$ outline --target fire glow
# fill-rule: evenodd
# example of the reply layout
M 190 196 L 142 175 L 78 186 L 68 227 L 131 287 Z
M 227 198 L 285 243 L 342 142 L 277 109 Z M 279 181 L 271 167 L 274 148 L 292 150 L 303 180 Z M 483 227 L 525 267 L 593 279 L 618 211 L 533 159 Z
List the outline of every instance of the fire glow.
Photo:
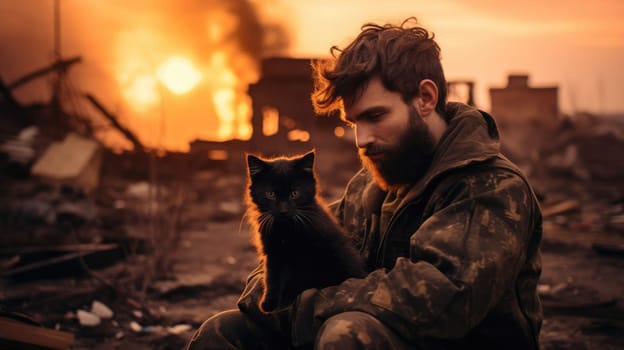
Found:
M 248 94 L 250 85 L 258 81 L 263 58 L 286 55 L 291 44 L 291 32 L 283 18 L 268 10 L 275 7 L 258 0 L 210 0 L 88 1 L 44 0 L 45 6 L 37 2 L 1 2 L 0 21 L 3 53 L 0 57 L 1 79 L 10 83 L 40 67 L 51 66 L 53 60 L 71 60 L 71 65 L 78 68 L 63 69 L 62 82 L 53 84 L 40 77 L 12 92 L 21 103 L 45 103 L 58 96 L 66 110 L 85 119 L 87 131 L 105 146 L 117 152 L 133 149 L 137 145 L 147 148 L 175 152 L 188 152 L 196 141 L 250 140 L 252 132 L 252 102 Z M 104 118 L 100 110 L 84 97 L 91 94 L 107 112 Z M 120 126 L 111 125 L 106 118 L 112 116 Z M 53 89 L 65 90 L 57 94 Z
M 223 38 L 216 38 L 217 34 L 227 37 L 232 33 L 211 31 L 208 39 L 211 49 L 207 51 L 188 43 L 174 41 L 164 33 L 142 29 L 121 33 L 117 40 L 117 61 L 113 66 L 122 97 L 134 116 L 132 128 L 146 144 L 171 150 L 184 151 L 189 150 L 189 141 L 197 139 L 226 140 L 233 139 L 247 140 L 252 136 L 251 117 L 252 111 L 251 100 L 247 93 L 248 85 L 259 79 L 258 58 L 245 51 L 234 42 L 224 42 Z M 229 30 L 238 22 L 233 22 L 222 27 Z M 209 28 L 214 27 L 218 22 L 209 20 Z
M 185 58 L 178 56 L 174 56 L 170 58 L 158 68 L 157 74 L 159 81 L 173 93 L 179 95 L 183 94 L 193 89 L 202 78 L 202 73 L 196 69 L 192 62 Z
M 133 107 L 140 111 L 157 104 L 162 97 L 157 84 L 161 84 L 174 94 L 179 95 L 185 94 L 195 88 L 202 78 L 202 74 L 193 64 L 190 60 L 179 56 L 172 56 L 159 66 L 156 72 L 151 74 L 146 66 L 139 70 L 144 72 L 128 79 L 124 93 L 125 97 Z

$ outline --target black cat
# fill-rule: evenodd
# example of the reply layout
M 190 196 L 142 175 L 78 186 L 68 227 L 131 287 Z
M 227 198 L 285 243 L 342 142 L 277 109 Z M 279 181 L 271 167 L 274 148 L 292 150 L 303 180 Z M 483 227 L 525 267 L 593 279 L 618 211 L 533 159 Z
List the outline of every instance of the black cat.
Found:
M 288 306 L 299 293 L 309 288 L 319 288 L 338 284 L 350 277 L 363 277 L 365 273 L 364 264 L 345 232 L 339 225 L 318 194 L 318 187 L 314 169 L 315 152 L 311 151 L 303 155 L 287 158 L 262 159 L 251 154 L 247 155 L 248 182 L 247 203 L 249 208 L 248 213 L 255 229 L 253 235 L 255 244 L 264 267 L 264 293 L 261 300 L 261 309 L 265 312 Z

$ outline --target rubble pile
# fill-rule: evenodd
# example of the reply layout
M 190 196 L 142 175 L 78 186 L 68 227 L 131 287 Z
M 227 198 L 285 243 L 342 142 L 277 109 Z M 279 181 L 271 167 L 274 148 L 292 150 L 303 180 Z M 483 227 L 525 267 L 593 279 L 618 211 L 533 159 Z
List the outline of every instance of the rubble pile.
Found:
M 246 174 L 214 163 L 209 168 L 195 169 L 185 154 L 159 156 L 146 152 L 113 153 L 88 136 L 72 132 L 54 140 L 41 141 L 38 126 L 29 125 L 11 132 L 0 145 L 0 190 L 4 197 L 0 204 L 0 321 L 30 332 L 16 314 L 27 314 L 33 323 L 56 332 L 76 349 L 93 347 L 97 344 L 132 344 L 133 348 L 180 348 L 203 319 L 220 310 L 234 306 L 247 273 L 255 263 L 255 253 L 249 241 L 242 200 Z M 588 257 L 624 261 L 624 166 L 618 159 L 624 140 L 621 126 L 593 119 L 589 124 L 566 123 L 549 144 L 544 146 L 532 160 L 528 173 L 541 201 L 544 218 L 544 251 L 549 259 Z M 601 320 L 621 331 L 621 283 L 612 279 L 607 282 L 608 288 L 583 284 L 572 270 L 568 276 L 552 275 L 545 264 L 545 273 L 539 287 L 547 313 L 554 320 L 571 315 Z M 560 333 L 552 323 L 545 323 L 546 348 L 556 348 Z M 340 186 L 327 180 L 330 197 L 340 196 Z M 604 336 L 612 333 L 593 330 Z

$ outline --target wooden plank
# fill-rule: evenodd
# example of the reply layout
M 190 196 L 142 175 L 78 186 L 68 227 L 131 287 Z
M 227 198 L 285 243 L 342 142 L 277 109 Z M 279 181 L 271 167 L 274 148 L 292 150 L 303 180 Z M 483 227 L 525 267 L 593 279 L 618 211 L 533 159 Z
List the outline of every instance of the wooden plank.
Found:
M 52 265 L 63 262 L 98 252 L 103 251 L 113 250 L 117 248 L 117 245 L 113 244 L 106 246 L 107 249 L 98 249 L 94 250 L 90 249 L 84 249 L 80 251 L 76 251 L 59 256 L 47 259 L 41 260 L 22 266 L 8 270 L 4 271 L 0 271 L 0 276 L 6 277 L 29 271 Z
M 83 95 L 90 101 L 93 106 L 101 112 L 103 116 L 107 118 L 113 125 L 116 129 L 122 133 L 134 146 L 135 151 L 139 152 L 144 150 L 144 146 L 135 134 L 127 128 L 122 125 L 118 120 L 117 117 L 107 110 L 93 95 L 89 94 Z
M 6 277 L 25 272 L 37 269 L 58 263 L 74 259 L 83 256 L 90 254 L 90 252 L 74 252 L 72 253 L 64 254 L 64 255 L 48 259 L 41 260 L 36 262 L 5 271 L 0 272 L 0 276 Z
M 74 343 L 74 336 L 72 333 L 50 329 L 39 326 L 29 324 L 0 316 L 0 339 L 4 339 L 20 343 L 33 345 L 55 349 L 67 349 Z
M 580 202 L 573 200 L 567 200 L 553 205 L 547 206 L 542 207 L 542 213 L 543 217 L 553 216 L 569 212 L 572 212 L 580 210 L 581 206 Z
M 46 74 L 50 72 L 57 71 L 67 70 L 70 66 L 81 61 L 82 60 L 81 56 L 76 56 L 68 59 L 58 60 L 53 63 L 47 67 L 42 68 L 28 74 L 20 78 L 13 82 L 8 85 L 8 89 L 12 90 L 34 79 Z
M 43 252 L 62 252 L 66 251 L 83 252 L 92 252 L 110 250 L 117 248 L 119 246 L 113 242 L 108 244 L 72 244 L 35 246 L 26 246 L 11 248 L 1 248 L 0 253 L 5 255 L 12 254 L 25 254 Z

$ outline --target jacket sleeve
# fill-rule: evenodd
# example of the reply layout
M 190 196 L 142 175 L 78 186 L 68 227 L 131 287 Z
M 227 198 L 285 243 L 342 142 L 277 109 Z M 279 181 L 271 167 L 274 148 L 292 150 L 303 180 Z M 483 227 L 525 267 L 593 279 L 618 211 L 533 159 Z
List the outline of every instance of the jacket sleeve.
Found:
M 237 303 L 240 310 L 253 318 L 260 318 L 262 313 L 259 307 L 259 302 L 263 293 L 263 265 L 260 263 L 248 276 L 246 280 L 244 289 Z
M 244 313 L 252 320 L 266 329 L 275 332 L 282 333 L 290 331 L 290 314 L 293 308 L 289 307 L 268 313 L 262 312 L 259 307 L 264 288 L 263 283 L 263 277 L 264 273 L 263 266 L 261 262 L 249 275 L 246 280 L 245 287 L 237 303 L 239 310 Z
M 398 258 L 391 270 L 381 269 L 373 271 L 365 279 L 349 279 L 339 285 L 318 290 L 310 289 L 301 294 L 295 304 L 292 323 L 293 343 L 297 345 L 309 343 L 324 320 L 338 313 L 348 311 L 362 311 L 373 315 L 409 340 L 422 337 L 453 338 L 461 337 L 478 324 L 498 302 L 505 291 L 511 288 L 524 262 L 530 233 L 534 204 L 532 193 L 527 184 L 515 174 L 503 173 L 477 177 L 467 177 L 448 191 L 442 201 L 443 205 L 435 210 L 410 237 L 410 257 Z

